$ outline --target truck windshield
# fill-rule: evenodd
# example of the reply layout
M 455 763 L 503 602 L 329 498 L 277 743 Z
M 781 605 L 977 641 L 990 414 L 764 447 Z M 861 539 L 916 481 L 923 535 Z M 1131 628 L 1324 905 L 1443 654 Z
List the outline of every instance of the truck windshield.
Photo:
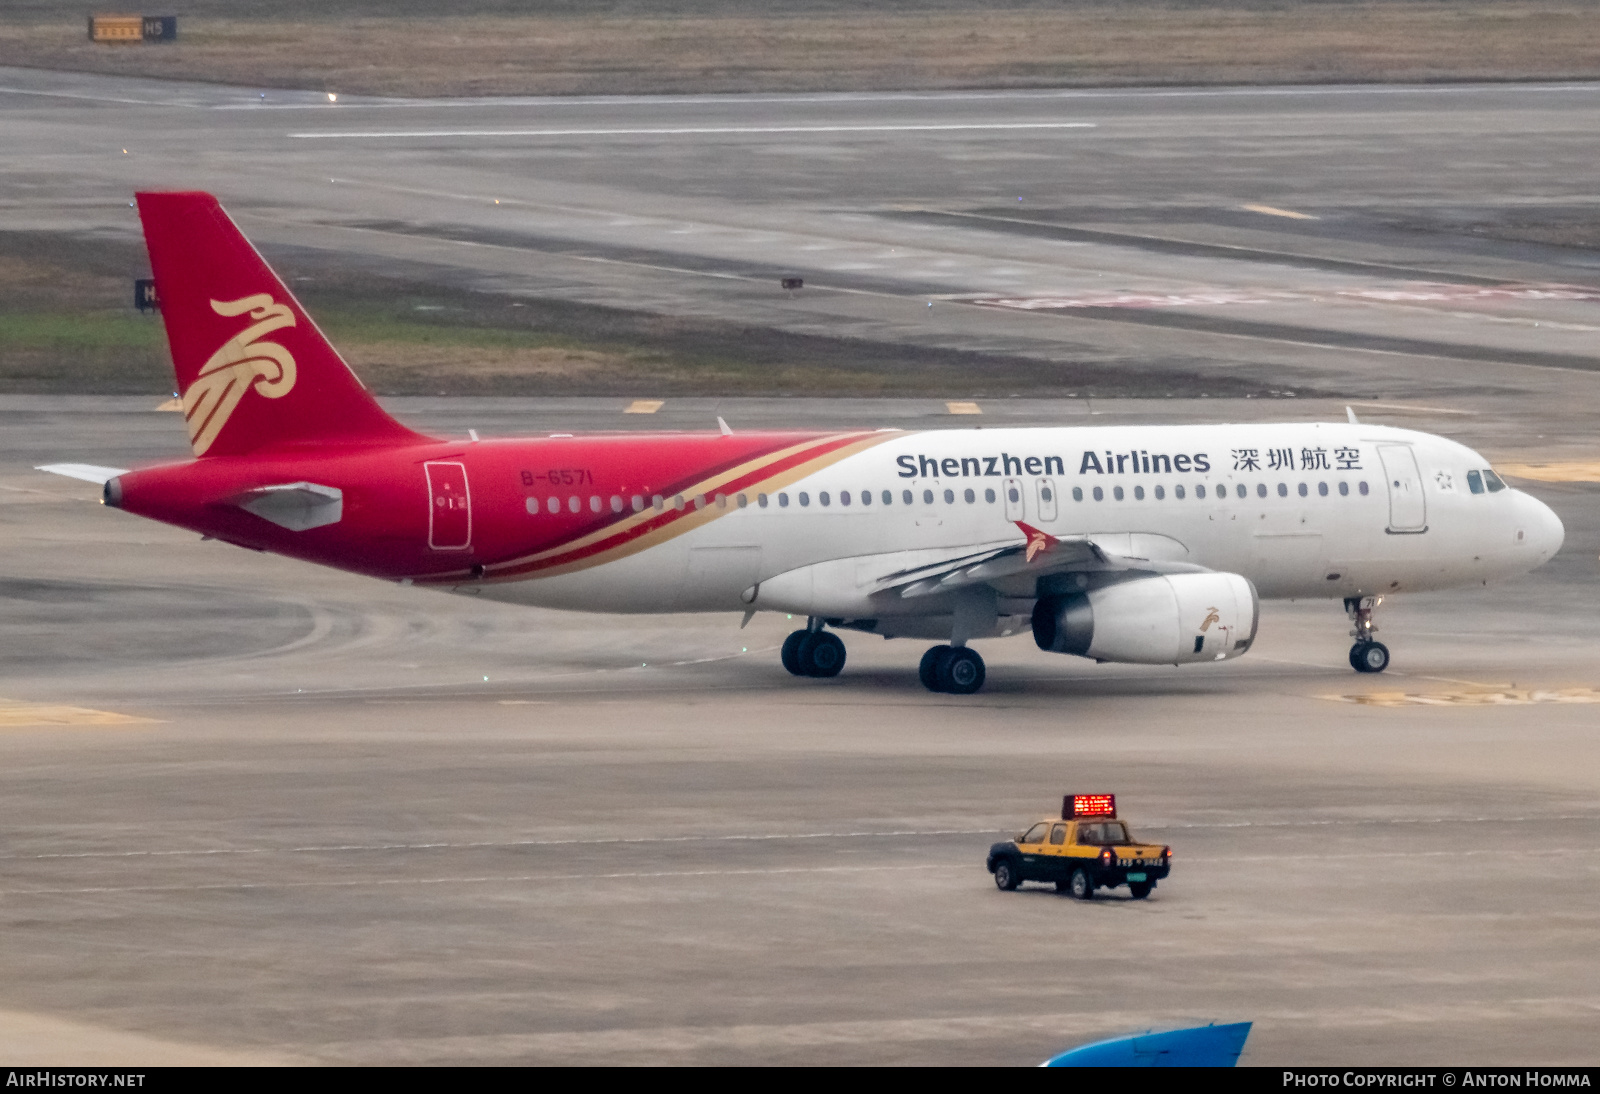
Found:
M 1108 821 L 1106 822 L 1080 823 L 1078 833 L 1079 844 L 1097 845 L 1126 844 L 1131 842 L 1131 837 L 1122 821 Z

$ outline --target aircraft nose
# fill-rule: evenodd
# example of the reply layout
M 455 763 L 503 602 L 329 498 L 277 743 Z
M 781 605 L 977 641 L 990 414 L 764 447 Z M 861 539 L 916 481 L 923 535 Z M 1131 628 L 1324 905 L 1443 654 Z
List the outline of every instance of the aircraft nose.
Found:
M 1528 513 L 1525 518 L 1528 526 L 1527 531 L 1532 544 L 1543 558 L 1554 557 L 1564 542 L 1565 531 L 1563 523 L 1553 510 L 1539 500 L 1525 496 Z

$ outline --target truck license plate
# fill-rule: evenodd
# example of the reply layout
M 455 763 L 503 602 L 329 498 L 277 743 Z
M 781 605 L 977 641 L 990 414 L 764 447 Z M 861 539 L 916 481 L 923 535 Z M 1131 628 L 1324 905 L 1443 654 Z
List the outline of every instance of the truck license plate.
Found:
M 1147 875 L 1142 872 L 1138 873 L 1131 873 L 1127 874 L 1127 880 L 1131 882 L 1142 882 L 1147 880 Z

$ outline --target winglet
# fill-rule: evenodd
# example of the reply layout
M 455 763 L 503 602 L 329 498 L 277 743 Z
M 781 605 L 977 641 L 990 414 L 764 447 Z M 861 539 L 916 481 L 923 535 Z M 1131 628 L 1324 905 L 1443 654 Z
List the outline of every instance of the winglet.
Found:
M 720 416 L 716 418 L 720 431 L 723 436 L 731 436 L 733 432 L 725 420 Z
M 1022 521 L 1014 522 L 1024 535 L 1027 541 L 1025 555 L 1026 561 L 1031 562 L 1040 554 L 1058 545 L 1060 541 L 1055 537 Z
M 1360 424 L 1352 407 L 1347 404 L 1346 409 L 1349 424 L 1357 425 Z

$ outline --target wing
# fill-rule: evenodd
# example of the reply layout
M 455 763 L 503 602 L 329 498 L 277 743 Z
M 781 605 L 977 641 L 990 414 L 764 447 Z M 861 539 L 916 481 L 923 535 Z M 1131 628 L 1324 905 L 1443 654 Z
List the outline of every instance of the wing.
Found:
M 1095 533 L 1059 538 L 1045 536 L 1046 544 L 1030 551 L 1037 534 L 1028 529 L 1029 541 L 984 547 L 958 556 L 885 575 L 873 586 L 873 594 L 890 594 L 906 600 L 940 594 L 975 585 L 988 585 L 1004 596 L 1035 596 L 1039 578 L 1065 573 L 1107 571 L 1135 571 L 1153 573 L 1205 572 L 1206 568 L 1187 561 L 1188 550 L 1177 541 L 1164 536 L 1141 533 Z

